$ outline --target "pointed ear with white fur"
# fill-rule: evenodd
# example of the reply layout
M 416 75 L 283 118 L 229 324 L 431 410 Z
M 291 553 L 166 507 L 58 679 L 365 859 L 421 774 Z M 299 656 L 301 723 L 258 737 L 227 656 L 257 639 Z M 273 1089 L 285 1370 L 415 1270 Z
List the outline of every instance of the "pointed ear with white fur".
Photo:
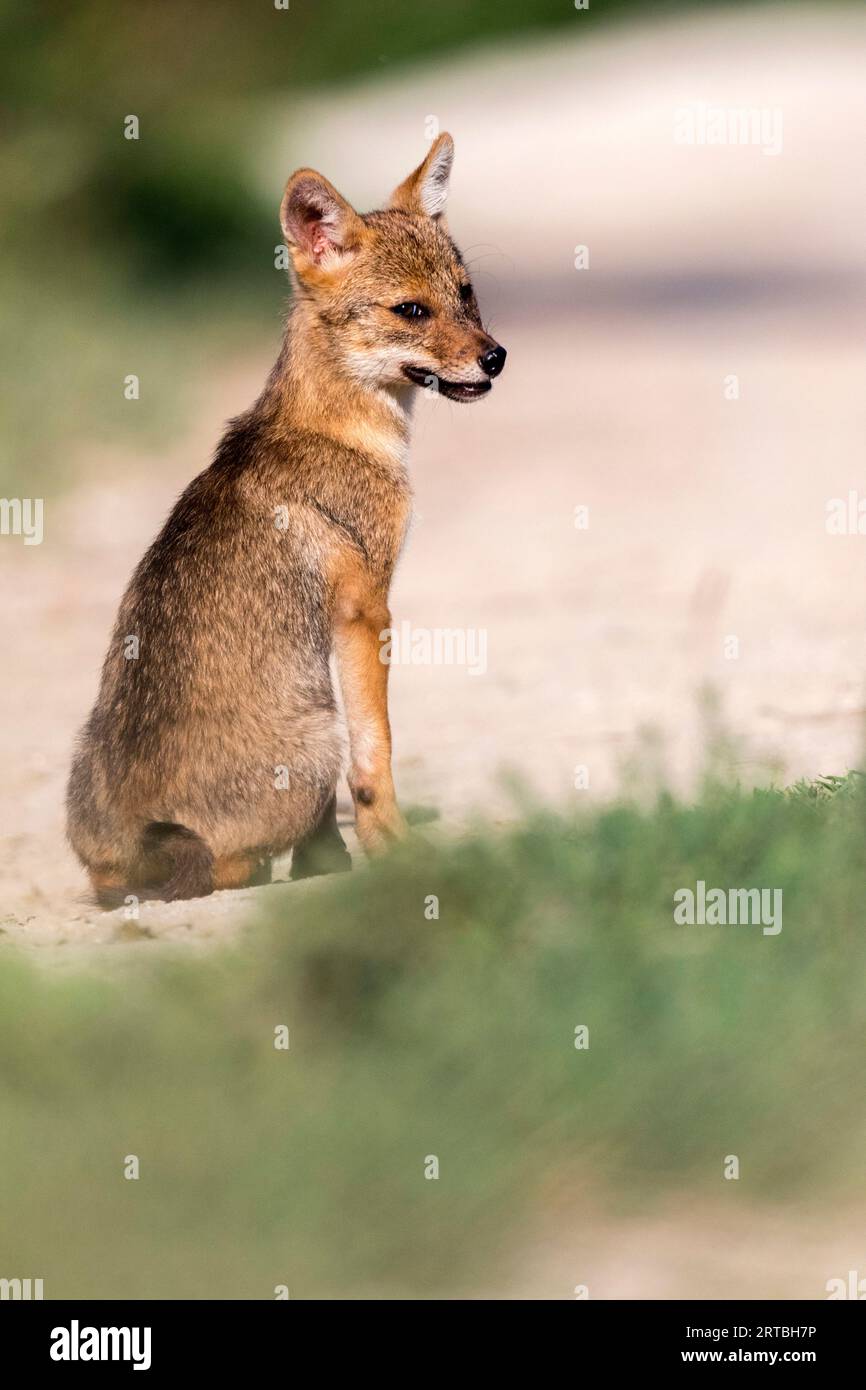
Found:
M 281 205 L 280 217 L 283 233 L 298 272 L 313 268 L 325 271 L 338 268 L 343 257 L 359 244 L 363 230 L 363 223 L 352 207 L 323 176 L 311 169 L 302 169 L 295 172 L 288 181 Z
M 448 186 L 454 155 L 454 145 L 450 134 L 443 132 L 435 141 L 423 162 L 393 193 L 389 206 L 413 213 L 423 213 L 436 220 L 443 215 L 448 194 Z

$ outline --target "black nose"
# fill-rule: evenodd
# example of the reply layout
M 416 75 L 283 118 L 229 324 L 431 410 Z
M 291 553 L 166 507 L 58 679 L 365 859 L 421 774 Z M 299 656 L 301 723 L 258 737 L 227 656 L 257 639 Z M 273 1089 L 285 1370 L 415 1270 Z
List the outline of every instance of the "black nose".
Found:
M 503 369 L 507 354 L 505 349 L 498 345 L 482 355 L 478 360 L 483 371 L 491 378 L 497 376 Z

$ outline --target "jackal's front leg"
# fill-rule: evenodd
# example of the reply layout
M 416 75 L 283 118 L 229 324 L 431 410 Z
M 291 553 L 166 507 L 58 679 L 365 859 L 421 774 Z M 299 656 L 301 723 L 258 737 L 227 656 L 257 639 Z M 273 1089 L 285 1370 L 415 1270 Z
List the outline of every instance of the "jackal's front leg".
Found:
M 335 629 L 335 647 L 348 726 L 350 746 L 349 784 L 354 802 L 357 834 L 364 850 L 371 855 L 406 833 L 405 823 L 396 803 L 391 770 L 391 738 L 387 704 L 388 664 L 380 659 L 383 645 L 379 634 L 390 625 L 390 615 L 383 599 L 368 595 L 359 598 L 356 593 L 344 597 L 338 605 Z

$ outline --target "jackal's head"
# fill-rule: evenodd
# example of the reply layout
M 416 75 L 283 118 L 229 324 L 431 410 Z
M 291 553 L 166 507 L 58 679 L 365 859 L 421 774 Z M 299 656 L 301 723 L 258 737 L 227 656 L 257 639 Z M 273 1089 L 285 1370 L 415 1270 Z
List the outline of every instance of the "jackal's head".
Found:
M 317 320 L 335 371 L 374 388 L 410 383 L 432 388 L 454 401 L 472 401 L 487 393 L 505 363 L 506 351 L 484 331 L 469 273 L 445 226 L 443 214 L 453 156 L 452 137 L 442 133 L 423 162 L 395 191 L 386 210 L 359 215 L 324 177 L 308 168 L 297 171 L 289 180 L 281 206 L 281 224 L 291 254 L 297 290 Z

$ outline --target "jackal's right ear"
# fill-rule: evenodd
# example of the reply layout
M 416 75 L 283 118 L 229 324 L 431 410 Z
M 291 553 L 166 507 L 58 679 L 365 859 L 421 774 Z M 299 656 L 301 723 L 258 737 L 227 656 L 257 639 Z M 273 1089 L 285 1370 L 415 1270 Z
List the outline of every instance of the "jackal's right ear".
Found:
M 338 268 L 343 257 L 359 244 L 363 230 L 363 223 L 352 207 L 323 176 L 311 169 L 302 169 L 295 172 L 288 181 L 281 205 L 280 217 L 282 229 L 297 271 L 301 274 L 307 268 L 318 268 L 326 271 Z
M 451 135 L 443 131 L 433 143 L 425 159 L 394 192 L 388 206 L 410 212 L 426 214 L 435 220 L 443 216 L 448 193 L 448 186 L 454 155 L 454 145 Z

